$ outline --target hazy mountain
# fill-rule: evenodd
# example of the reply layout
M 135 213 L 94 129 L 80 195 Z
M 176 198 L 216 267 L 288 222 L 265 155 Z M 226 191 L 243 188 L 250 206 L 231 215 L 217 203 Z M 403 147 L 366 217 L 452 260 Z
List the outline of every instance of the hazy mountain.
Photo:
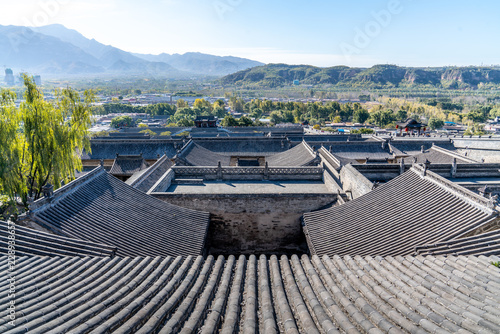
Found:
M 250 68 L 264 65 L 263 63 L 243 58 L 228 56 L 223 57 L 194 52 L 191 52 L 183 54 L 169 54 L 163 53 L 159 55 L 134 54 L 137 56 L 150 61 L 154 61 L 165 62 L 178 69 L 183 71 L 200 74 L 207 74 L 217 76 L 225 75 Z
M 41 27 L 33 28 L 34 30 L 43 34 L 55 37 L 65 42 L 73 44 L 89 54 L 100 60 L 105 67 L 111 66 L 120 61 L 133 64 L 134 63 L 148 63 L 143 59 L 135 56 L 130 53 L 109 45 L 105 45 L 96 41 L 95 39 L 88 39 L 77 31 L 72 29 L 69 29 L 59 24 L 54 24 Z
M 13 68 L 17 71 L 28 71 L 42 74 L 61 75 L 70 74 L 74 75 L 101 74 L 111 73 L 115 75 L 127 74 L 154 75 L 160 75 L 170 77 L 186 77 L 194 74 L 212 76 L 220 76 L 254 66 L 263 65 L 261 63 L 246 59 L 234 57 L 220 57 L 197 53 L 188 53 L 183 55 L 173 54 L 175 55 L 162 54 L 157 56 L 151 55 L 135 55 L 112 46 L 100 43 L 94 39 L 88 39 L 76 30 L 70 29 L 58 24 L 34 28 L 14 26 L 0 26 L 0 65 Z
M 104 70 L 101 66 L 101 62 L 96 58 L 70 43 L 64 42 L 57 38 L 39 33 L 35 32 L 30 28 L 14 26 L 0 26 L 0 64 L 9 67 L 28 70 L 35 69 L 41 69 L 50 66 L 56 66 L 63 74 L 82 65 L 76 64 L 85 64 L 85 68 L 93 68 L 97 73 Z
M 269 64 L 268 65 L 256 67 L 234 73 L 221 78 L 221 83 L 229 85 L 251 85 L 270 87 L 276 87 L 294 84 L 294 80 L 298 80 L 300 84 L 328 84 L 342 86 L 381 87 L 391 87 L 421 85 L 428 85 L 447 88 L 459 88 L 476 87 L 480 84 L 500 84 L 500 67 L 472 67 L 422 68 L 401 67 L 393 65 L 376 65 L 370 68 L 352 68 L 345 66 L 340 66 L 325 68 L 303 65 Z

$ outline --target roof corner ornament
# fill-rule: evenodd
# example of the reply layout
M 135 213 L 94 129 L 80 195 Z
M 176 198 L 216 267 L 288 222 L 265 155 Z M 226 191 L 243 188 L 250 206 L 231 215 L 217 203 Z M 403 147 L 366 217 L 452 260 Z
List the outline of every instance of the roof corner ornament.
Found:
M 431 163 L 427 158 L 426 160 L 423 165 L 424 165 L 423 174 L 423 176 L 426 176 L 427 174 L 427 170 L 428 172 Z
M 218 161 L 217 172 L 217 180 L 221 181 L 222 179 L 222 170 L 221 161 Z
M 497 203 L 498 199 L 498 195 L 493 196 L 490 194 L 489 200 L 487 206 L 488 208 L 493 210 L 493 208 L 494 210 Z
M 27 198 L 28 212 L 28 216 L 32 211 L 33 207 L 32 206 L 34 202 L 34 197 L 32 196 L 28 196 Z
M 52 199 L 53 195 L 53 185 L 49 184 L 47 184 L 42 187 L 42 190 L 44 197 L 48 198 L 49 200 Z
M 387 143 L 388 142 L 384 141 L 382 143 L 382 149 L 384 149 L 385 151 L 387 144 Z
M 379 182 L 374 182 L 372 186 L 372 190 L 374 190 L 379 187 L 380 183 L 379 185 Z
M 450 174 L 451 178 L 455 178 L 457 173 L 457 160 L 454 156 L 453 161 L 451 167 L 451 172 Z
M 100 159 L 100 167 L 104 167 L 104 159 Z
M 489 189 L 487 185 L 484 186 L 478 189 L 479 194 L 484 197 L 488 197 L 486 196 L 491 195 L 491 192 L 489 192 Z
M 399 166 L 400 171 L 400 175 L 404 173 L 405 171 L 405 165 L 404 160 L 405 159 L 401 158 Z

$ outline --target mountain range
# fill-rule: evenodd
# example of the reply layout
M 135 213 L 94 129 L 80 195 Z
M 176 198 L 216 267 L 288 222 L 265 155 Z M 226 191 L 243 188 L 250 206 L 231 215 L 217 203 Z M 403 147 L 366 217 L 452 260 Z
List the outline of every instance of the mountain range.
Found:
M 67 75 L 161 75 L 168 77 L 190 77 L 194 75 L 209 76 L 221 76 L 264 64 L 259 62 L 247 59 L 234 57 L 223 57 L 199 53 L 171 54 L 163 53 L 159 55 L 139 54 L 134 54 L 109 45 L 105 45 L 93 39 L 88 39 L 76 30 L 69 29 L 59 24 L 54 24 L 40 27 L 4 26 L 0 25 L 0 64 L 18 71 L 26 71 L 37 74 L 58 76 Z
M 225 85 L 272 87 L 270 88 L 291 85 L 296 81 L 300 84 L 315 85 L 322 84 L 342 86 L 355 86 L 371 88 L 421 86 L 448 88 L 476 88 L 482 85 L 500 85 L 500 67 L 435 67 L 423 68 L 401 67 L 394 65 L 376 65 L 370 68 L 355 68 L 344 66 L 339 66 L 324 68 L 306 65 L 269 64 L 243 70 L 223 77 L 219 81 Z

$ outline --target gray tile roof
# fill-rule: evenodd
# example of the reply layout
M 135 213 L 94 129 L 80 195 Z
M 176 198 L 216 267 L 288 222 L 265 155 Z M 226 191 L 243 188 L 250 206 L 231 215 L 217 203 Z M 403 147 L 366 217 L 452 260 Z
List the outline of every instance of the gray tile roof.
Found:
M 415 250 L 417 254 L 424 255 L 483 255 L 487 256 L 492 255 L 500 255 L 500 230 L 496 230 L 490 232 L 484 233 L 469 237 L 455 239 L 443 242 L 439 242 L 434 244 L 429 244 L 421 246 L 417 246 Z
M 453 144 L 449 138 L 445 139 L 435 138 L 430 139 L 399 139 L 391 140 L 390 143 L 393 147 L 405 154 L 410 155 L 415 155 L 420 153 L 423 145 L 425 150 L 430 149 L 433 145 L 444 148 L 452 151 L 456 149 Z
M 392 159 L 393 157 L 388 145 L 383 146 L 383 142 L 343 142 L 335 143 L 327 146 L 325 142 L 323 146 L 329 151 L 331 147 L 331 153 L 339 157 L 348 159 L 357 160 L 363 160 L 367 158 L 372 159 Z
M 462 155 L 458 153 L 438 147 L 439 146 L 432 146 L 431 148 L 427 149 L 420 153 L 406 158 L 404 158 L 404 164 L 412 164 L 416 160 L 417 163 L 424 163 L 427 161 L 434 164 L 452 164 L 455 158 L 457 164 L 464 164 L 477 163 L 477 162 Z
M 82 159 L 114 159 L 117 153 L 123 155 L 137 155 L 142 154 L 145 159 L 158 159 L 159 156 L 166 155 L 170 158 L 173 158 L 177 152 L 177 147 L 180 148 L 183 144 L 182 140 L 178 139 L 91 139 L 91 153 L 84 152 Z
M 288 150 L 291 146 L 286 138 L 268 138 L 252 137 L 242 138 L 236 137 L 238 138 L 223 138 L 203 139 L 193 138 L 194 142 L 200 146 L 213 152 L 231 156 L 267 156 Z
M 18 260 L 16 278 L 16 328 L 8 324 L 8 309 L 0 310 L 0 333 L 203 333 L 402 333 L 500 333 L 499 289 L 500 285 L 500 270 L 489 263 L 499 259 L 492 257 L 417 257 L 323 256 L 259 256 L 244 257 L 224 256 L 120 258 L 22 257 Z M 5 306 L 9 301 L 8 289 L 2 289 L 0 297 Z M 9 272 L 4 270 L 0 272 L 0 280 L 7 282 Z M 7 257 L 2 256 L 0 263 L 6 263 Z
M 429 171 L 423 176 L 421 167 L 412 167 L 409 171 L 380 186 L 367 194 L 345 204 L 320 211 L 303 214 L 304 229 L 311 253 L 321 255 L 403 255 L 412 253 L 415 246 L 447 240 L 457 237 L 497 217 L 497 212 L 490 208 L 488 200 L 449 181 Z
M 126 176 L 130 176 L 139 171 L 147 169 L 149 165 L 145 160 L 142 155 L 118 155 L 118 153 L 110 170 L 110 174 L 115 175 Z
M 116 251 L 116 247 L 92 242 L 79 239 L 69 238 L 53 234 L 40 231 L 30 228 L 17 225 L 10 225 L 11 229 L 9 229 L 9 223 L 0 221 L 0 249 L 2 254 L 7 254 L 9 232 L 12 229 L 15 231 L 15 246 L 16 256 L 34 255 L 47 256 L 95 256 L 99 257 L 106 256 L 113 256 Z
M 169 158 L 165 155 L 159 159 L 150 167 L 140 172 L 135 174 L 126 181 L 126 183 L 139 190 L 146 192 L 154 185 L 173 164 Z
M 64 236 L 113 245 L 118 248 L 117 255 L 122 256 L 144 256 L 193 255 L 202 254 L 204 246 L 209 219 L 209 214 L 172 205 L 150 196 L 130 186 L 110 175 L 103 169 L 99 167 L 92 172 L 55 191 L 53 200 L 45 198 L 34 203 L 31 214 L 32 218 L 47 229 Z
M 313 164 L 316 159 L 316 154 L 308 144 L 303 142 L 296 146 L 284 152 L 278 153 L 273 155 L 266 158 L 266 161 L 270 167 L 278 166 L 281 167 L 287 167 L 308 166 Z
M 229 166 L 230 164 L 231 156 L 219 154 L 219 153 L 211 151 L 199 145 L 191 139 L 182 149 L 180 153 L 177 156 L 180 165 L 181 161 L 183 165 L 200 166 L 217 166 L 220 161 L 222 166 Z

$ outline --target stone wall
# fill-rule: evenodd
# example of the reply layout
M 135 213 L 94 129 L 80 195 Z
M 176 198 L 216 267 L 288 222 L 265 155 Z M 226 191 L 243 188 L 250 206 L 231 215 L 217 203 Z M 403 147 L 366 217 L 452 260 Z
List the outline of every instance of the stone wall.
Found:
M 473 137 L 471 138 L 453 138 L 452 141 L 458 152 L 464 155 L 475 160 L 481 161 L 481 159 L 484 159 L 484 162 L 491 163 L 496 163 L 500 162 L 500 137 L 490 138 L 484 138 Z
M 356 170 L 353 166 L 349 164 L 343 167 L 340 172 L 340 179 L 344 192 L 351 191 L 352 199 L 355 199 L 371 191 L 373 187 L 373 183 L 368 180 L 365 176 Z
M 323 177 L 323 168 L 319 167 L 210 167 L 188 166 L 175 166 L 171 168 L 175 173 L 175 178 L 184 179 L 202 179 L 206 181 L 224 180 L 241 181 L 260 181 L 264 180 L 279 181 L 293 180 L 294 181 L 301 180 L 322 181 Z M 167 189 L 161 190 L 156 191 L 164 191 Z
M 245 254 L 266 253 L 295 253 L 307 252 L 305 241 L 302 231 L 301 218 L 303 213 L 320 209 L 335 203 L 337 194 L 240 194 L 236 195 L 218 194 L 181 194 L 153 193 L 154 196 L 166 202 L 196 210 L 209 211 L 211 215 L 207 245 L 211 254 L 228 254 L 241 253 Z

